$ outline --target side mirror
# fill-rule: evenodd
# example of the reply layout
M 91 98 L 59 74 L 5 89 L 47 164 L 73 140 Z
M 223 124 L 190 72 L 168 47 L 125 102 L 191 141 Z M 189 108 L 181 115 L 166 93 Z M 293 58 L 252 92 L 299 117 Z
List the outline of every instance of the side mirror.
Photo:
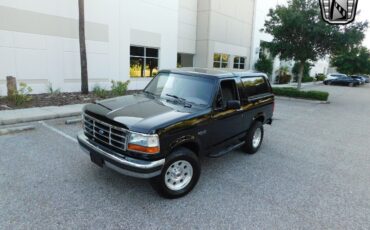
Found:
M 240 101 L 236 100 L 230 100 L 228 101 L 227 102 L 226 109 L 233 109 L 237 110 L 241 108 L 241 104 Z

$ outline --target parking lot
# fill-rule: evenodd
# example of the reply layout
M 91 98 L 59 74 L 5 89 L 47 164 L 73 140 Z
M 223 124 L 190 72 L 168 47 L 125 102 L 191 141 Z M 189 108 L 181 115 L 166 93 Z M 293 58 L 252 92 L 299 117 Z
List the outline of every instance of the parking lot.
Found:
M 12 135 L 0 136 L 0 229 L 51 229 L 62 228 L 83 229 L 87 228 L 100 229 L 104 228 L 123 229 L 218 229 L 222 228 L 237 229 L 370 229 L 370 131 L 370 85 L 354 88 L 319 85 L 309 89 L 330 91 L 330 104 L 325 104 L 281 99 L 277 100 L 273 125 L 265 127 L 265 139 L 260 151 L 255 155 L 245 155 L 239 150 L 218 159 L 202 158 L 202 174 L 197 186 L 190 194 L 183 198 L 175 200 L 163 199 L 156 194 L 147 181 L 130 178 L 105 168 L 101 169 L 90 162 L 88 157 L 80 150 L 75 138 L 80 129 L 80 124 L 66 126 L 63 119 L 34 123 L 36 130 Z

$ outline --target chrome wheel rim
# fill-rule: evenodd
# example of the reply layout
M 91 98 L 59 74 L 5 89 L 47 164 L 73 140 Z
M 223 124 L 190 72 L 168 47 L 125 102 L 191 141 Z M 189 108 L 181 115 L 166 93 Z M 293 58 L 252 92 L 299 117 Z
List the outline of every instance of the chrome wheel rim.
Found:
M 254 148 L 257 148 L 260 144 L 262 136 L 262 133 L 261 128 L 257 128 L 259 129 L 256 129 L 254 135 L 253 134 L 253 139 L 252 144 Z
M 193 168 L 191 164 L 187 161 L 183 160 L 179 160 L 170 165 L 167 170 L 165 176 L 165 183 L 167 187 L 171 190 L 176 191 L 178 191 L 186 187 L 190 182 L 192 178 L 193 174 Z

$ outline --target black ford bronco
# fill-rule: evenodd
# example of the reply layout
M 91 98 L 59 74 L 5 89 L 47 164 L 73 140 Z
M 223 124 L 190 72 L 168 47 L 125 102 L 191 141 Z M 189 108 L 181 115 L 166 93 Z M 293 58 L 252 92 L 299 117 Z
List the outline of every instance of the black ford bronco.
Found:
M 261 145 L 264 135 L 263 124 L 272 124 L 272 119 L 274 107 L 274 96 L 269 82 L 265 74 L 248 72 L 232 72 L 216 70 L 192 68 L 190 69 L 163 70 L 149 83 L 142 93 L 105 100 L 86 105 L 83 110 L 83 132 L 77 136 L 81 146 L 90 157 L 93 162 L 102 167 L 106 166 L 123 174 L 135 177 L 151 179 L 151 183 L 155 190 L 165 197 L 174 198 L 183 196 L 192 190 L 199 178 L 201 170 L 199 156 L 219 157 L 239 147 L 248 154 L 253 154 L 257 152 Z

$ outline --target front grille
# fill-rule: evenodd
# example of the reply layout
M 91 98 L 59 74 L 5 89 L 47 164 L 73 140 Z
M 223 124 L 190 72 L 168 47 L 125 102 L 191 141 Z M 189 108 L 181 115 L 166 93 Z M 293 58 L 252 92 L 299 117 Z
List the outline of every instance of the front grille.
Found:
M 107 147 L 112 147 L 115 149 L 126 151 L 127 135 L 128 131 L 126 129 L 114 126 L 105 122 L 99 120 L 85 113 L 83 116 L 83 128 L 85 133 L 88 137 L 94 141 Z

